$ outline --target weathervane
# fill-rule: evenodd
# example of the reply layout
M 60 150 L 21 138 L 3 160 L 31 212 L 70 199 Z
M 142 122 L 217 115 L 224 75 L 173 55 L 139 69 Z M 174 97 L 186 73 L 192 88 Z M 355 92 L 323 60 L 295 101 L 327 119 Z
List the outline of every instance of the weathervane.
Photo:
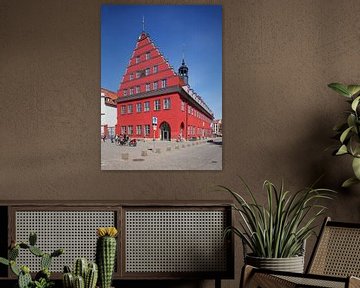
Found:
M 142 26 L 142 30 L 144 33 L 145 29 L 145 19 L 143 14 Z

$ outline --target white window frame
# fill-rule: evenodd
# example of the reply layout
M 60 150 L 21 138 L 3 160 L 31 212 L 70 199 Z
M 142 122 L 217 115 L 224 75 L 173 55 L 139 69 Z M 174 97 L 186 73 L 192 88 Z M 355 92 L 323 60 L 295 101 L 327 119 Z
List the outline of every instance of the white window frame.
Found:
M 150 110 L 150 101 L 145 101 L 144 104 L 144 112 L 149 112 Z
M 145 136 L 149 136 L 150 134 L 150 126 L 151 125 L 148 124 L 144 125 L 144 134 Z
M 142 106 L 142 104 L 143 103 L 140 102 L 136 103 L 136 112 L 139 113 L 140 113 L 142 109 L 141 110 Z
M 167 98 L 163 99 L 163 109 L 165 110 L 169 110 L 171 107 L 171 103 L 170 98 Z
M 121 110 L 120 112 L 122 115 L 126 114 L 127 109 L 126 105 L 121 105 Z
M 166 88 L 167 84 L 167 79 L 162 79 L 161 82 L 161 88 Z
M 158 111 L 161 110 L 161 104 L 160 99 L 156 99 L 155 101 L 154 99 L 154 111 Z
M 133 126 L 132 125 L 128 125 L 127 128 L 128 132 L 127 130 L 128 134 L 127 132 L 128 135 L 133 135 Z

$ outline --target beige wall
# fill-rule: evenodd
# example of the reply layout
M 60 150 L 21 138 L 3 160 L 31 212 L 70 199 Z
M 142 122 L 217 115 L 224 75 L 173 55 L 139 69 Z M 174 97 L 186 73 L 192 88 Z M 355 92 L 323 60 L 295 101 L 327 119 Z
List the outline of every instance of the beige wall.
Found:
M 212 184 L 224 184 L 236 188 L 240 183 L 236 175 L 242 175 L 263 200 L 265 195 L 261 189 L 263 179 L 270 179 L 279 184 L 282 178 L 291 190 L 309 184 L 325 172 L 321 185 L 339 190 L 339 194 L 328 213 L 335 219 L 349 221 L 360 221 L 360 193 L 358 186 L 346 191 L 338 188 L 343 180 L 351 173 L 350 163 L 344 158 L 333 158 L 325 148 L 331 144 L 332 126 L 340 120 L 346 105 L 342 99 L 325 86 L 334 81 L 350 83 L 360 81 L 360 22 L 356 20 L 360 12 L 360 1 L 305 0 L 299 1 L 271 0 L 197 1 L 197 3 L 223 3 L 223 82 L 224 160 L 222 172 L 135 172 L 100 172 L 100 143 L 99 139 L 100 111 L 100 1 L 26 1 L 0 0 L 0 125 L 1 129 L 0 178 L 0 200 L 48 199 L 87 200 L 91 199 L 148 200 L 194 200 L 225 199 L 227 195 L 214 191 Z M 237 287 L 238 273 L 236 281 L 226 281 L 225 287 Z M 170 1 L 148 1 L 148 3 L 173 3 Z M 241 263 L 240 258 L 235 265 L 239 271 Z

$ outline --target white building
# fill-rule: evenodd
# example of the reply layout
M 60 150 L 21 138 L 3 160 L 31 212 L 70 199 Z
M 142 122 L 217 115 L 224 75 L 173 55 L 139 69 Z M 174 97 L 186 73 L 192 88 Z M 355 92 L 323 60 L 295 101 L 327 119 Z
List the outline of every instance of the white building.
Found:
M 222 119 L 214 119 L 211 125 L 212 125 L 212 132 L 214 136 L 222 136 Z
M 117 113 L 116 104 L 117 95 L 116 93 L 106 89 L 102 88 L 101 89 L 101 136 L 102 138 L 105 134 L 107 137 L 115 136 L 115 128 L 117 120 L 117 118 L 116 111 Z

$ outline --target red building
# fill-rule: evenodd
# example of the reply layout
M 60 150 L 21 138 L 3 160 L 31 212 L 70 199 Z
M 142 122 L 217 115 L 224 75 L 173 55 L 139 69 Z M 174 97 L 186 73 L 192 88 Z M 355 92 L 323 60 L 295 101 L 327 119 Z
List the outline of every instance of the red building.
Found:
M 180 137 L 187 140 L 194 138 L 201 138 L 210 137 L 212 133 L 211 124 L 214 117 L 212 112 L 200 96 L 193 91 L 188 84 L 188 68 L 183 60 L 182 64 L 177 74 L 152 41 L 147 33 L 142 32 L 139 37 L 122 80 L 118 91 L 117 106 L 117 134 L 126 134 L 133 138 L 153 138 L 163 140 L 177 139 Z

